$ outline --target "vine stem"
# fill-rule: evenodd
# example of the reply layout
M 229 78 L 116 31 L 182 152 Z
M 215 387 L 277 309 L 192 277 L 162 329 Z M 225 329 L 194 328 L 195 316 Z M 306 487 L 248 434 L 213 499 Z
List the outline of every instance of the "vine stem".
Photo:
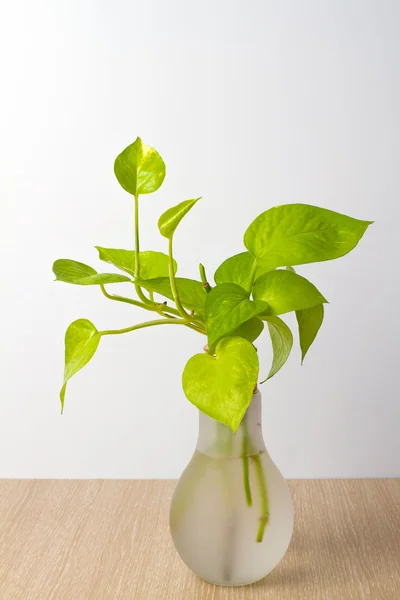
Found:
M 139 250 L 140 246 L 139 241 L 139 195 L 135 193 L 134 200 L 134 225 L 135 247 L 135 267 L 134 272 L 135 278 L 139 278 L 140 274 L 140 259 Z
M 211 290 L 212 289 L 210 285 L 207 280 L 207 277 L 205 272 L 205 268 L 200 262 L 199 267 L 199 269 L 201 280 L 203 284 L 203 286 L 206 292 L 209 293 Z
M 139 231 L 139 195 L 135 193 L 134 198 L 134 226 L 135 248 L 135 264 L 134 275 L 135 279 L 140 279 L 140 254 Z M 141 287 L 137 284 L 135 284 L 135 289 L 137 294 L 140 299 L 145 304 L 151 304 L 151 300 L 148 299 L 143 292 Z
M 258 481 L 261 499 L 261 514 L 259 527 L 256 540 L 259 543 L 263 541 L 264 534 L 266 526 L 269 520 L 269 505 L 267 488 L 263 469 L 260 455 L 258 454 L 251 457 L 255 464 L 255 468 Z
M 169 246 L 168 244 L 169 252 L 169 274 L 171 289 L 173 295 L 174 301 L 176 305 L 180 315 L 185 319 L 191 320 L 191 315 L 187 313 L 181 303 L 179 296 L 175 278 L 173 258 L 173 241 L 172 243 L 173 235 L 169 239 Z
M 204 330 L 192 323 L 187 323 L 187 327 L 188 327 L 204 335 L 207 335 L 206 331 Z
M 174 307 L 169 307 L 163 304 L 162 305 L 152 304 L 145 304 L 133 299 L 121 296 L 109 294 L 105 288 L 103 284 L 100 284 L 101 291 L 107 298 L 112 300 L 121 302 L 131 304 L 140 308 L 151 311 L 156 312 L 168 319 L 181 322 L 172 315 L 180 316 L 178 311 Z M 206 335 L 206 331 L 199 326 L 191 322 L 185 321 L 186 326 L 201 334 Z M 163 319 L 162 323 L 166 322 Z
M 136 330 L 148 327 L 166 324 L 186 325 L 187 321 L 183 319 L 169 318 L 165 318 L 163 319 L 155 320 L 142 323 L 129 327 L 121 329 L 113 330 L 105 330 L 98 333 L 102 336 L 107 335 L 113 335 L 127 333 Z
M 180 316 L 180 314 L 175 308 L 155 303 L 153 305 L 149 304 L 145 304 L 137 300 L 132 299 L 117 295 L 109 294 L 105 288 L 104 284 L 100 284 L 101 291 L 107 298 L 112 300 L 131 304 L 138 307 L 151 311 L 156 312 L 161 312 L 163 313 L 168 312 L 174 315 Z
M 100 286 L 102 293 L 109 299 L 129 304 L 155 312 L 166 319 L 153 321 L 126 328 L 119 330 L 106 330 L 100 334 L 105 335 L 123 333 L 150 326 L 169 323 L 182 324 L 202 334 L 207 334 L 202 324 L 198 319 L 194 318 L 194 313 L 190 314 L 186 312 L 181 303 L 179 297 L 175 278 L 172 245 L 172 236 L 169 240 L 169 275 L 172 293 L 177 309 L 155 302 L 153 292 L 149 292 L 151 298 L 147 298 L 140 285 L 134 282 L 136 292 L 141 301 L 139 301 L 121 296 L 109 294 L 102 283 Z M 139 229 L 139 194 L 134 194 L 134 227 L 135 255 L 134 280 L 140 279 L 140 252 Z M 178 319 L 172 315 L 181 316 L 183 319 Z

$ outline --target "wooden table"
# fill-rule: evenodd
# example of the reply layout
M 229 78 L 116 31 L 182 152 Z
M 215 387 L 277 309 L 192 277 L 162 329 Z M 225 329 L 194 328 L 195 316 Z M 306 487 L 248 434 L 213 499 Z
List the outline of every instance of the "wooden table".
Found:
M 175 483 L 171 481 L 150 480 L 140 481 L 68 481 L 58 480 L 36 481 L 0 480 L 0 600 L 7 600 L 254 600 L 312 600 L 316 599 L 337 600 L 369 599 L 384 600 L 400 600 L 400 480 L 298 480 L 290 482 L 296 513 L 295 533 L 290 547 L 284 559 L 271 575 L 255 585 L 233 588 L 224 588 L 205 583 L 188 570 L 176 553 L 169 535 L 168 522 L 169 503 Z

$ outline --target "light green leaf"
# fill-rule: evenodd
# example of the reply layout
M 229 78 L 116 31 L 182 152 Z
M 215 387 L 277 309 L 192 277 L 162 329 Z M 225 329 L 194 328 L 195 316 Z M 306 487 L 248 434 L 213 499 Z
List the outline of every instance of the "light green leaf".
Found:
M 298 323 L 300 341 L 300 345 L 302 353 L 302 361 L 303 363 L 306 353 L 315 339 L 318 332 L 322 324 L 324 316 L 324 309 L 323 304 L 320 304 L 308 309 L 296 311 L 296 316 Z
M 205 316 L 209 347 L 211 353 L 218 339 L 231 333 L 246 321 L 266 310 L 268 306 L 266 302 L 258 300 L 255 301 L 249 300 L 248 293 L 243 288 L 236 284 L 226 283 L 217 286 L 213 288 L 206 298 L 205 311 Z
M 162 185 L 166 172 L 165 165 L 161 157 L 155 149 L 144 144 L 139 137 L 134 142 L 122 151 L 115 160 L 114 167 L 114 171 L 118 181 L 123 188 L 132 195 L 143 194 L 148 194 L 156 191 Z
M 176 278 L 176 281 L 179 297 L 184 307 L 188 309 L 193 310 L 202 316 L 204 316 L 204 310 L 206 298 L 208 296 L 201 282 L 185 278 Z M 173 296 L 169 278 L 165 277 L 160 277 L 155 279 L 143 280 L 137 280 L 138 284 L 148 290 L 159 294 L 173 301 Z
M 373 222 L 359 220 L 325 209 L 304 204 L 288 204 L 270 209 L 258 216 L 247 229 L 244 238 L 244 244 L 251 254 L 256 257 L 258 266 L 268 268 L 275 268 L 281 266 L 296 265 L 329 260 L 343 256 L 349 252 L 356 246 L 368 227 Z
M 131 281 L 131 279 L 126 276 L 118 274 L 98 274 L 94 269 L 89 266 L 79 262 L 67 259 L 59 259 L 53 263 L 53 271 L 56 276 L 56 280 L 73 284 L 82 285 L 96 285 Z
M 214 279 L 217 285 L 225 283 L 234 283 L 247 290 L 250 282 L 250 272 L 253 266 L 255 259 L 249 252 L 243 252 L 226 259 L 217 269 L 214 275 Z
M 175 206 L 170 208 L 161 215 L 158 222 L 158 227 L 160 232 L 165 238 L 170 239 L 173 235 L 176 229 L 183 218 L 197 202 L 200 198 L 184 201 L 179 204 Z
M 255 261 L 255 258 L 248 252 L 243 252 L 227 259 L 219 266 L 214 275 L 214 279 L 217 284 L 228 283 L 236 283 L 248 291 L 250 291 L 250 286 L 252 282 L 251 271 Z M 255 278 L 257 278 L 271 269 L 267 269 L 256 267 Z
M 186 397 L 200 410 L 212 418 L 222 422 L 236 432 L 239 425 L 251 401 L 258 376 L 258 360 L 257 353 L 252 344 L 243 338 L 230 337 L 222 339 L 217 345 L 214 356 L 204 353 L 193 356 L 185 366 L 182 379 L 183 387 Z
M 310 308 L 327 301 L 312 283 L 299 275 L 287 270 L 278 270 L 267 272 L 255 281 L 253 289 L 253 297 L 257 300 L 261 300 L 268 303 L 268 309 L 262 314 L 269 316 L 283 314 L 288 312 Z
M 64 405 L 65 393 L 68 380 L 88 363 L 96 351 L 99 344 L 101 335 L 93 324 L 88 319 L 79 319 L 70 324 L 66 332 L 65 339 L 65 364 L 63 385 L 60 394 L 61 406 L 63 411 Z
M 251 342 L 255 341 L 259 336 L 262 332 L 264 328 L 264 324 L 262 320 L 258 317 L 254 317 L 243 323 L 235 330 L 230 334 L 230 337 L 241 337 Z
M 148 251 L 140 252 L 140 273 L 141 279 L 149 279 L 168 276 L 169 270 L 169 257 L 165 254 L 160 252 Z M 112 264 L 118 268 L 125 271 L 134 277 L 135 265 L 135 250 L 130 250 L 106 248 L 95 246 L 99 253 L 99 258 L 103 261 Z M 177 264 L 174 259 L 174 273 L 177 269 Z
M 264 317 L 262 318 L 267 322 L 271 339 L 273 352 L 273 359 L 270 371 L 266 379 L 261 382 L 262 384 L 276 374 L 286 362 L 290 354 L 293 344 L 293 336 L 289 327 L 279 317 L 273 316 Z

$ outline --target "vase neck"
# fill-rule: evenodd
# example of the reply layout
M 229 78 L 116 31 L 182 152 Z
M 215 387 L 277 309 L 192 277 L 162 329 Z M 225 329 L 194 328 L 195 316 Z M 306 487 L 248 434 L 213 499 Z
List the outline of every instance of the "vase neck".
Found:
M 262 433 L 261 410 L 261 394 L 258 390 L 254 395 L 252 400 L 235 434 L 225 425 L 215 420 L 201 412 L 199 414 L 199 435 L 197 445 L 197 451 L 215 458 L 237 457 L 254 454 L 258 453 L 265 450 L 265 446 Z

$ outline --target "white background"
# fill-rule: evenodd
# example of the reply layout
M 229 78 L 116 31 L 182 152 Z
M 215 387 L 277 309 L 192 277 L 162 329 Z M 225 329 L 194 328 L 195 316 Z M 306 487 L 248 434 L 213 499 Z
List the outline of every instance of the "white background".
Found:
M 72 258 L 102 268 L 93 245 L 132 248 L 132 198 L 120 188 L 113 175 L 113 158 L 138 135 L 159 150 L 167 164 L 168 176 L 159 193 L 142 198 L 142 249 L 166 250 L 166 241 L 157 234 L 157 217 L 172 204 L 200 195 L 204 197 L 179 228 L 175 244 L 180 276 L 196 277 L 199 260 L 211 273 L 227 256 L 242 251 L 242 233 L 255 216 L 273 205 L 294 202 L 315 204 L 375 222 L 354 253 L 337 261 L 312 265 L 302 269 L 329 300 L 325 323 L 302 368 L 297 347 L 285 369 L 263 387 L 265 440 L 272 456 L 286 477 L 400 476 L 399 413 L 399 108 L 400 4 L 395 0 L 240 0 L 156 0 L 152 2 L 92 0 L 13 1 L 4 4 L 0 26 L 1 64 L 0 124 L 1 280 L 0 477 L 72 477 L 141 478 L 178 477 L 192 453 L 197 433 L 197 412 L 181 391 L 181 372 L 188 357 L 201 350 L 203 339 L 191 330 L 169 327 L 104 338 L 93 361 L 69 383 L 65 414 L 61 418 L 58 395 L 62 379 L 64 331 L 71 321 L 86 316 L 100 329 L 124 327 L 149 317 L 132 307 L 107 301 L 98 289 L 54 283 L 51 268 L 54 258 Z M 267 336 L 258 340 L 262 377 L 269 371 L 270 350 Z

